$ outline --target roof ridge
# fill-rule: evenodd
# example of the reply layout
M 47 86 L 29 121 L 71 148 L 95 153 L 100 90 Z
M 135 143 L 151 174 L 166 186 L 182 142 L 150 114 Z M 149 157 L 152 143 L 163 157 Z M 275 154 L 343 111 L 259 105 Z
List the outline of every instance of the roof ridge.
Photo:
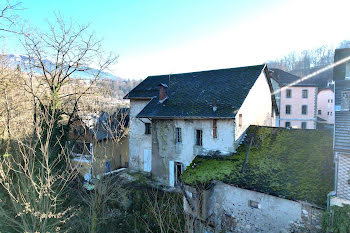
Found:
M 182 75 L 189 74 L 200 73 L 216 71 L 220 71 L 236 69 L 245 68 L 249 68 L 262 66 L 263 69 L 264 67 L 268 64 L 264 63 L 263 64 L 247 66 L 234 67 L 230 68 L 213 69 L 209 70 L 199 71 L 190 72 L 178 73 L 165 74 L 159 75 L 155 75 L 147 76 L 147 78 L 157 77 L 173 75 Z

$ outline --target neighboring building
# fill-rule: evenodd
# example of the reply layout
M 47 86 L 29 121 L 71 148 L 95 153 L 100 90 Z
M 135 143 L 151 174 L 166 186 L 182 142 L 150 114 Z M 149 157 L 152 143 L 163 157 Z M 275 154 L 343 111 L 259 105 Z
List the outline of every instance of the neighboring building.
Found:
M 335 173 L 336 181 L 335 199 L 334 197 L 330 203 L 340 205 L 344 203 L 350 204 L 350 60 L 338 66 L 334 67 L 334 74 L 333 78 L 335 82 L 335 104 L 334 147 L 336 169 Z M 334 61 L 335 63 L 350 56 L 350 49 L 336 49 Z
M 172 186 L 178 183 L 178 178 L 184 170 L 192 161 L 195 156 L 204 152 L 224 154 L 234 152 L 246 129 L 252 124 L 271 126 L 275 125 L 275 119 L 278 112 L 269 75 L 266 65 L 253 66 L 169 75 L 151 76 L 147 78 L 131 91 L 125 98 L 130 100 L 130 168 L 150 172 L 154 177 L 163 183 Z
M 87 121 L 78 119 L 73 124 L 72 129 L 70 132 L 70 142 L 73 143 L 72 150 L 72 161 L 78 165 L 81 174 L 91 177 L 92 174 L 96 175 L 109 172 L 121 167 L 128 167 L 129 159 L 129 147 L 128 124 L 129 122 L 128 109 L 122 109 L 119 111 L 114 113 L 113 115 L 103 112 Z
M 330 85 L 330 87 L 324 88 L 320 90 L 319 91 L 317 95 L 317 111 L 318 123 L 325 124 L 334 124 L 335 115 L 334 110 L 335 103 L 334 102 L 334 96 L 333 85 Z
M 290 129 L 255 126 L 250 126 L 247 131 L 245 139 L 235 154 L 221 158 L 207 156 L 206 154 L 196 157 L 192 163 L 180 178 L 184 184 L 184 209 L 187 216 L 186 221 L 190 222 L 189 226 L 194 227 L 187 232 L 267 232 L 271 233 L 284 232 L 320 232 L 323 210 L 327 205 L 327 193 L 333 189 L 333 181 L 332 130 L 314 130 Z
M 309 80 L 305 80 L 300 82 L 296 82 L 301 78 L 291 74 L 282 70 L 278 69 L 269 69 L 271 77 L 278 85 L 274 84 L 280 89 L 275 90 L 275 92 L 279 93 L 279 113 L 280 111 L 279 125 L 280 127 L 293 128 L 314 129 L 316 128 L 317 118 L 316 114 L 317 106 L 317 97 L 318 89 L 317 85 L 313 82 Z

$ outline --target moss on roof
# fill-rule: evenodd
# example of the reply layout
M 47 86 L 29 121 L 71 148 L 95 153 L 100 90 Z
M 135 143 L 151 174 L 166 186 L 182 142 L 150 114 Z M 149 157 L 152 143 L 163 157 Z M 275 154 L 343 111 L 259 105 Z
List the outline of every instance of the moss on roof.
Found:
M 219 180 L 243 188 L 282 197 L 293 200 L 297 200 L 304 201 L 321 206 L 326 205 L 326 194 L 333 190 L 334 172 L 332 142 L 332 132 L 329 130 L 309 130 L 274 128 L 268 127 L 250 126 L 247 132 L 247 137 L 236 153 L 227 157 L 214 157 L 197 156 L 181 177 L 182 181 L 188 185 L 207 184 L 214 180 Z M 241 173 L 243 163 L 248 150 L 249 144 L 252 138 L 254 139 L 251 148 L 245 170 Z

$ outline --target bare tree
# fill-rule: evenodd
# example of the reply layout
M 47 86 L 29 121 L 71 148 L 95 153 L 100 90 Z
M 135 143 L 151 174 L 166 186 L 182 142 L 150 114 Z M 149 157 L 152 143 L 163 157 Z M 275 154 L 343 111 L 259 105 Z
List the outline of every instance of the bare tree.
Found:
M 21 2 L 17 2 L 15 3 L 9 0 L 1 0 L 0 3 L 0 31 L 14 33 L 18 33 L 18 31 L 13 27 L 15 27 L 18 20 L 18 18 L 17 11 L 23 9 L 21 5 Z

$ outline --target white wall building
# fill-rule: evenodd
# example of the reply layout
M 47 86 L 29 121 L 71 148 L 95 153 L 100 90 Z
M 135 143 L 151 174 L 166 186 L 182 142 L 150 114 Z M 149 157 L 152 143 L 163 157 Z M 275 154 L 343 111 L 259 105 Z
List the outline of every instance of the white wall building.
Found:
M 234 152 L 246 129 L 251 125 L 275 126 L 276 118 L 278 112 L 271 82 L 266 65 L 253 66 L 179 74 L 154 76 L 148 77 L 130 92 L 125 98 L 130 99 L 130 168 L 151 173 L 157 179 L 163 183 L 172 186 L 176 185 L 178 177 L 197 155 L 205 155 L 213 153 L 227 154 Z

